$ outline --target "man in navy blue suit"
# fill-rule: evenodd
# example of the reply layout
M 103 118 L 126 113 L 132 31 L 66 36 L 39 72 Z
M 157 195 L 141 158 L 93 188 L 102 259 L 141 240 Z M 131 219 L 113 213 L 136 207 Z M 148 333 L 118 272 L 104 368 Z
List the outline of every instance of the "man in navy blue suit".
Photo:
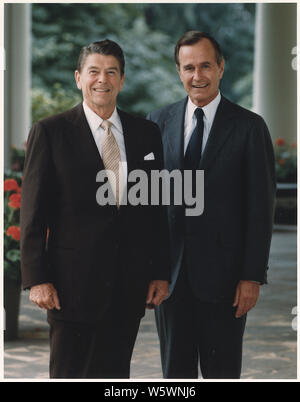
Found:
M 189 31 L 176 43 L 175 59 L 179 75 L 188 96 L 184 99 L 149 114 L 148 118 L 159 125 L 162 135 L 166 170 L 204 170 L 204 212 L 199 216 L 186 216 L 184 205 L 171 205 L 168 212 L 170 237 L 172 253 L 172 277 L 169 296 L 156 310 L 157 327 L 160 339 L 163 373 L 165 378 L 197 378 L 199 361 L 203 378 L 241 378 L 242 344 L 247 312 L 254 307 L 259 296 L 260 286 L 266 282 L 272 229 L 275 183 L 273 148 L 268 129 L 263 119 L 256 114 L 230 102 L 219 92 L 219 84 L 224 72 L 224 60 L 220 46 L 214 38 L 203 32 Z

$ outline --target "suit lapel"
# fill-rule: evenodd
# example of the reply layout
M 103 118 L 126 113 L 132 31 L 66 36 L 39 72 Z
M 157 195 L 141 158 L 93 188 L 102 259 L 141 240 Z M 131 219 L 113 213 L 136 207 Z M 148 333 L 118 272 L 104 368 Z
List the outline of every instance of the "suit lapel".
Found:
M 183 169 L 184 165 L 184 127 L 185 111 L 188 98 L 186 98 L 175 105 L 169 113 L 165 121 L 163 143 L 164 141 L 164 149 L 168 149 L 165 153 L 165 165 L 168 170 L 178 169 Z M 234 126 L 233 124 L 234 112 L 230 102 L 222 96 L 205 149 L 200 162 L 199 169 L 208 169 L 213 162 L 216 156 L 232 132 Z
M 104 165 L 88 123 L 83 110 L 82 103 L 71 110 L 72 114 L 68 117 L 72 124 L 72 128 L 68 132 L 69 141 L 79 150 L 81 157 L 89 164 L 99 168 L 99 169 L 104 169 Z M 120 117 L 123 131 L 126 154 L 128 168 L 128 172 L 134 169 L 135 161 L 138 156 L 138 136 L 136 134 L 136 129 L 134 125 L 134 119 L 132 119 L 130 115 L 118 109 L 118 113 Z
M 199 169 L 206 170 L 210 167 L 218 153 L 227 140 L 231 134 L 233 130 L 234 126 L 233 121 L 234 116 L 234 112 L 230 102 L 222 96 L 222 98 L 218 107 L 210 134 L 203 154 L 199 165 Z
M 90 170 L 97 172 L 105 169 L 104 165 L 88 123 L 83 110 L 82 103 L 71 110 L 68 119 L 71 124 L 68 128 L 67 133 L 68 139 L 81 165 L 82 164 Z M 118 109 L 118 113 L 121 120 L 123 132 L 126 154 L 128 174 L 133 170 L 137 168 L 140 155 L 140 136 L 135 126 L 135 119 L 126 113 Z
M 98 172 L 105 169 L 104 165 L 88 123 L 83 110 L 82 103 L 71 110 L 67 120 L 72 124 L 68 126 L 67 134 L 69 142 L 81 164 L 82 164 L 90 170 L 94 172 Z M 135 126 L 135 119 L 126 113 L 118 109 L 118 113 L 121 120 L 125 146 L 128 174 L 138 166 L 138 162 L 140 155 L 140 136 Z M 129 190 L 131 184 L 127 182 Z
M 164 144 L 164 149 L 168 149 L 165 153 L 165 162 L 166 168 L 170 171 L 174 169 L 183 169 L 184 153 L 184 125 L 185 109 L 187 101 L 187 98 L 176 104 L 174 108 L 170 111 L 168 116 L 165 121 L 165 125 L 163 130 L 164 134 L 163 140 Z
M 84 112 L 82 104 L 80 104 L 72 109 L 69 116 L 69 120 L 72 124 L 71 128 L 69 129 L 67 134 L 68 138 L 74 149 L 79 159 L 77 160 L 81 163 L 97 171 L 104 170 L 104 165 L 88 123 L 86 118 Z
M 136 162 L 139 156 L 139 136 L 135 127 L 134 120 L 131 116 L 124 112 L 118 109 L 118 113 L 121 120 L 123 132 L 125 147 L 127 163 L 128 174 L 136 168 Z

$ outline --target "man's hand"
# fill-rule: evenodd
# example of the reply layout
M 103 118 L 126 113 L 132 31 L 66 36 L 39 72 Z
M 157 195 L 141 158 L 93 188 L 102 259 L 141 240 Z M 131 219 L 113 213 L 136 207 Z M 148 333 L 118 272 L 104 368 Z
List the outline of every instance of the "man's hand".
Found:
M 253 308 L 256 304 L 259 296 L 260 288 L 260 284 L 250 281 L 243 280 L 239 282 L 237 288 L 235 298 L 233 306 L 235 307 L 238 306 L 236 313 L 236 318 L 239 318 L 245 314 Z
M 169 288 L 168 281 L 162 280 L 154 280 L 150 282 L 146 301 L 147 308 L 150 309 L 161 304 L 169 294 Z
M 30 293 L 29 299 L 41 308 L 49 310 L 51 310 L 56 307 L 57 311 L 61 309 L 59 300 L 56 289 L 54 287 L 51 283 L 47 283 L 43 284 L 37 285 L 31 288 Z

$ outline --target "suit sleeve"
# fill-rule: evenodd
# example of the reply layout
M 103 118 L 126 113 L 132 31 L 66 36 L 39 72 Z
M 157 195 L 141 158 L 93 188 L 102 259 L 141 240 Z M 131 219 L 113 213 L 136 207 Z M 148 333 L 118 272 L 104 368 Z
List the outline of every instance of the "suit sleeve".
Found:
M 48 223 L 48 215 L 50 200 L 50 193 L 49 189 L 50 185 L 51 164 L 50 149 L 47 139 L 45 130 L 41 122 L 34 125 L 29 134 L 26 153 L 22 185 L 20 224 L 21 228 L 21 241 L 20 245 L 21 251 L 21 260 L 22 284 L 24 289 L 29 288 L 35 285 L 51 281 L 48 268 L 46 249 L 46 239 Z
M 263 119 L 259 118 L 253 125 L 248 140 L 245 162 L 246 176 L 246 221 L 245 256 L 241 279 L 257 281 L 262 284 L 267 283 L 267 274 L 269 254 L 272 234 L 275 195 L 276 187 L 274 154 L 273 147 L 270 135 L 267 127 Z

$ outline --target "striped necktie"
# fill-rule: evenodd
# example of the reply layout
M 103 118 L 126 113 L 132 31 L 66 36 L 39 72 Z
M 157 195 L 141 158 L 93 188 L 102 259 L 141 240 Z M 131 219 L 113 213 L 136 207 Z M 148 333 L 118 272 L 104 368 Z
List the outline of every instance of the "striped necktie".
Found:
M 121 162 L 120 151 L 118 145 L 114 136 L 111 130 L 111 123 L 107 120 L 103 120 L 100 126 L 104 129 L 105 133 L 102 140 L 102 159 L 106 170 L 114 173 L 107 172 L 108 179 L 112 188 L 113 192 L 115 196 L 117 206 L 119 209 L 120 199 L 120 190 L 122 182 L 122 169 L 119 170 L 119 163 Z

